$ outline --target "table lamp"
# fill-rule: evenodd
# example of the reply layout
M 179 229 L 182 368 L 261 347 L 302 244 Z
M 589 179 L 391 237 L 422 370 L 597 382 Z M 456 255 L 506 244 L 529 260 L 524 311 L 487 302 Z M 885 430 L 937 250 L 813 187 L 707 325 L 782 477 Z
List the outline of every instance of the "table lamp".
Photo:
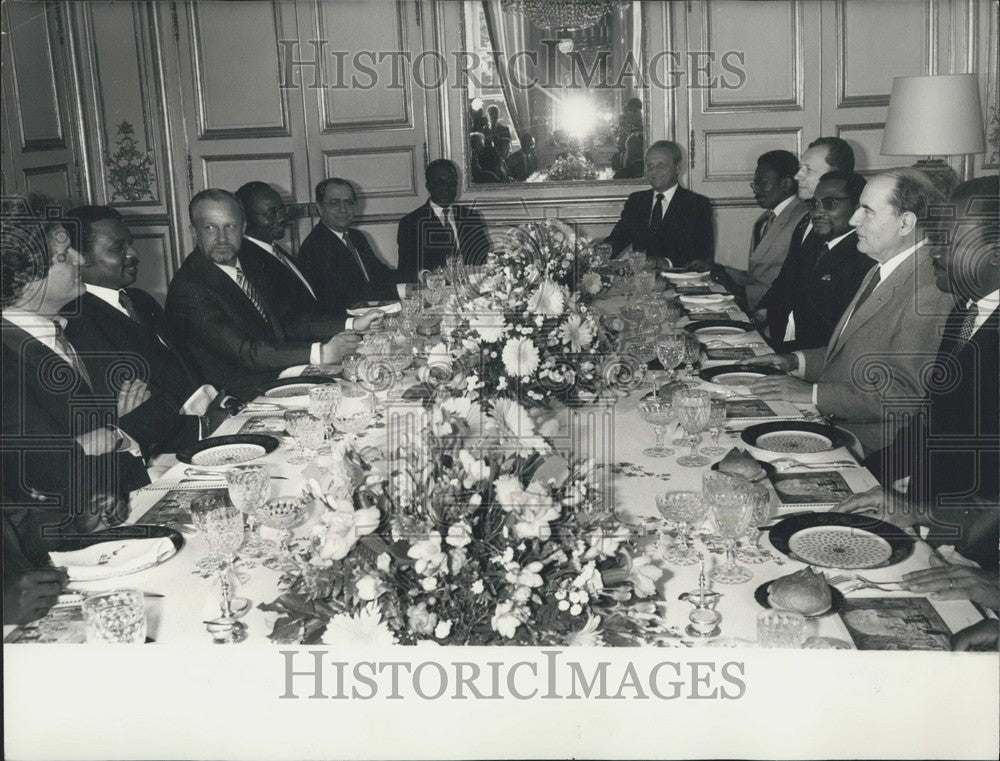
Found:
M 888 155 L 925 156 L 913 166 L 928 175 L 938 189 L 947 195 L 957 186 L 959 180 L 953 169 L 943 159 L 932 157 L 979 153 L 985 151 L 984 128 L 976 74 L 894 77 L 880 154 Z

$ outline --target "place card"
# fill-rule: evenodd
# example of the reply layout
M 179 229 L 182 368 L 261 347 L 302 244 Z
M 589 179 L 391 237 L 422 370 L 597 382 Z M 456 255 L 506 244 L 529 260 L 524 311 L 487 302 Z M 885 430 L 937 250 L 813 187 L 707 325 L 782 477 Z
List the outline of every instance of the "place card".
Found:
M 783 505 L 805 505 L 838 504 L 855 493 L 839 471 L 833 470 L 814 472 L 789 472 L 773 474 L 770 479 L 777 495 Z
M 950 631 L 941 617 L 928 600 L 922 597 L 882 597 L 850 599 L 845 600 L 841 617 L 854 643 L 858 650 L 923 650 L 950 651 Z
M 753 348 L 746 346 L 736 346 L 734 347 L 712 347 L 704 349 L 707 360 L 741 360 L 756 356 Z
M 192 522 L 190 511 L 191 502 L 196 498 L 205 495 L 218 497 L 223 500 L 227 499 L 228 489 L 224 487 L 206 488 L 178 488 L 169 490 L 148 510 L 135 522 L 140 524 L 165 525 L 173 523 L 188 524 Z M 220 474 L 221 479 L 225 477 Z

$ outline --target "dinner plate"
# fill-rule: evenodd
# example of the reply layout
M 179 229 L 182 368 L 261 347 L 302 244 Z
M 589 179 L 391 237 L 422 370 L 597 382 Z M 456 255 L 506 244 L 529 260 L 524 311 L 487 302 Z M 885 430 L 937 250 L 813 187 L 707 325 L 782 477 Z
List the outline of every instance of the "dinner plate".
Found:
M 746 386 L 755 381 L 766 376 L 785 374 L 782 370 L 771 365 L 728 364 L 702 370 L 699 374 L 700 379 L 722 386 Z
M 756 328 L 749 322 L 724 319 L 707 319 L 690 322 L 684 326 L 684 330 L 698 337 L 707 339 L 747 335 Z
M 712 294 L 682 294 L 677 297 L 683 305 L 696 307 L 717 306 L 734 301 L 733 297 L 728 294 L 711 293 Z
M 100 545 L 108 545 L 100 549 L 101 555 L 94 558 L 95 550 L 90 552 L 90 562 L 85 562 L 78 555 L 73 566 L 65 555 L 60 558 L 60 562 L 67 562 L 71 581 L 97 581 L 129 575 L 163 564 L 176 555 L 184 544 L 184 538 L 178 531 L 164 526 L 136 524 L 110 528 L 80 537 L 76 537 L 60 551 L 73 553 Z M 124 544 L 133 540 L 160 539 L 169 539 L 169 546 L 163 548 L 151 559 L 136 562 L 136 557 L 119 568 L 108 562 L 112 554 L 121 559 L 128 556 L 129 551 L 136 552 L 137 546 Z M 150 549 L 144 545 L 144 553 Z
M 816 614 L 808 615 L 804 615 L 805 618 L 812 619 L 818 618 L 835 613 L 840 613 L 844 609 L 845 599 L 844 595 L 836 587 L 829 586 L 831 593 L 831 606 L 826 610 Z M 758 604 L 767 609 L 772 607 L 769 600 L 769 591 L 770 585 L 776 580 L 771 580 L 757 587 L 754 593 L 754 598 Z
M 275 437 L 262 434 L 237 434 L 235 435 L 211 437 L 203 440 L 177 453 L 177 460 L 183 463 L 202 466 L 222 466 L 239 464 L 253 460 L 273 451 L 278 447 L 279 441 Z
M 691 282 L 707 278 L 710 274 L 710 272 L 675 272 L 665 271 L 661 274 L 668 280 L 680 282 Z
M 833 426 L 807 421 L 775 421 L 750 426 L 742 431 L 741 437 L 744 442 L 751 446 L 769 453 L 798 457 L 802 455 L 823 455 L 844 446 L 847 440 L 843 432 Z
M 770 531 L 769 538 L 775 549 L 791 558 L 813 566 L 850 570 L 861 570 L 891 566 L 906 560 L 913 551 L 914 538 L 896 526 L 869 516 L 850 513 L 813 513 L 791 516 L 779 521 Z

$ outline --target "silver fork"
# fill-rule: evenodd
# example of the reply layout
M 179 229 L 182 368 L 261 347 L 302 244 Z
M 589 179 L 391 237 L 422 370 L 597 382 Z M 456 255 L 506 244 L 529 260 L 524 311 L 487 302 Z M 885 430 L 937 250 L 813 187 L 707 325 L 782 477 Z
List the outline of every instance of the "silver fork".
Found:
M 884 591 L 906 591 L 902 589 L 903 581 L 892 581 L 876 582 L 865 578 L 857 574 L 850 573 L 848 574 L 841 574 L 828 578 L 828 584 L 835 586 L 845 582 L 855 582 L 859 585 L 854 589 L 865 589 L 872 588 Z
M 771 461 L 772 465 L 779 469 L 800 468 L 815 469 L 832 468 L 842 468 L 861 467 L 857 462 L 850 460 L 837 460 L 818 463 L 806 463 L 790 457 L 781 457 Z

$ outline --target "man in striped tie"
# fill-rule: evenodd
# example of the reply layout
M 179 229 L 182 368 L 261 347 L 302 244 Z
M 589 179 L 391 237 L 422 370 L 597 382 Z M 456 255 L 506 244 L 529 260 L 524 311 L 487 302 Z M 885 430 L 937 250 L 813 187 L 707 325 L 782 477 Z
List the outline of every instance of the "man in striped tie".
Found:
M 239 255 L 245 228 L 242 204 L 232 193 L 218 189 L 208 189 L 196 194 L 189 204 L 191 230 L 197 245 L 178 270 L 170 284 L 167 297 L 166 312 L 177 333 L 185 338 L 186 347 L 207 381 L 244 399 L 254 398 L 265 383 L 275 379 L 280 371 L 294 365 L 336 363 L 357 347 L 361 337 L 351 330 L 339 333 L 325 340 L 311 341 L 295 337 L 288 329 L 279 311 L 272 307 L 273 285 L 244 271 Z

